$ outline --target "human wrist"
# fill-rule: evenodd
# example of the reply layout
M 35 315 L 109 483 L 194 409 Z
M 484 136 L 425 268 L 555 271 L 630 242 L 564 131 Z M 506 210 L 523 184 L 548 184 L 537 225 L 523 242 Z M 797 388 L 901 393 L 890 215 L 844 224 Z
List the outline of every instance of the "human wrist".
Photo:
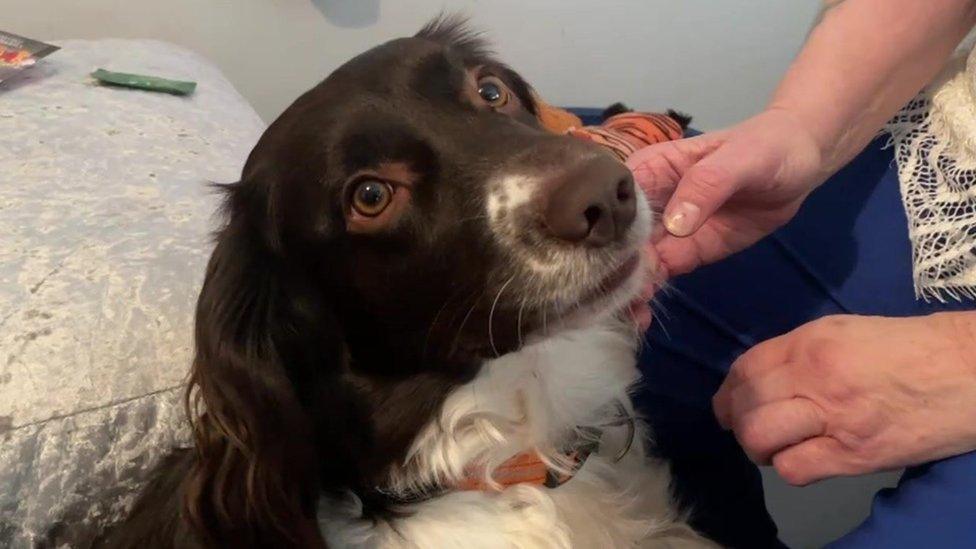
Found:
M 962 380 L 969 380 L 960 383 L 964 393 L 966 387 L 970 388 L 969 396 L 960 400 L 972 404 L 955 408 L 954 428 L 949 429 L 957 437 L 954 443 L 954 453 L 976 450 L 976 311 L 938 313 L 929 316 L 939 324 L 937 328 L 946 332 L 956 350 L 952 355 L 964 370 Z
M 775 91 L 770 107 L 790 111 L 800 118 L 818 143 L 824 171 L 830 174 L 843 167 L 877 136 L 880 129 L 893 115 L 935 76 L 962 39 L 976 24 L 976 0 L 940 0 L 936 2 L 918 2 L 911 0 L 846 0 L 825 13 Z
M 948 337 L 952 345 L 956 350 L 960 360 L 973 376 L 974 384 L 976 384 L 976 311 L 964 311 L 960 312 L 944 312 L 931 314 L 928 318 L 936 323 L 936 328 Z
M 807 187 L 807 191 L 811 191 L 825 181 L 832 172 L 824 165 L 825 154 L 830 153 L 828 143 L 801 112 L 791 106 L 773 103 L 768 106 L 760 116 L 768 116 L 779 120 L 778 124 L 782 125 L 786 130 L 784 140 L 789 151 L 787 161 L 789 168 L 790 179 Z

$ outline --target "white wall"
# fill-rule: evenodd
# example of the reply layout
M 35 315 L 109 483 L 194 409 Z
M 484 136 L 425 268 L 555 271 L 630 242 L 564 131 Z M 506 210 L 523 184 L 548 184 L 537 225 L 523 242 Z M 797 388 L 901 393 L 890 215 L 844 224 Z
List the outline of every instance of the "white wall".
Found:
M 154 37 L 186 45 L 208 56 L 220 67 L 266 120 L 272 119 L 298 95 L 352 55 L 389 38 L 411 34 L 441 9 L 464 11 L 493 37 L 500 55 L 524 74 L 552 103 L 603 107 L 619 99 L 641 109 L 678 108 L 695 116 L 697 128 L 709 129 L 735 122 L 760 108 L 799 46 L 818 7 L 814 0 L 367 0 L 0 0 L 0 29 L 40 38 Z

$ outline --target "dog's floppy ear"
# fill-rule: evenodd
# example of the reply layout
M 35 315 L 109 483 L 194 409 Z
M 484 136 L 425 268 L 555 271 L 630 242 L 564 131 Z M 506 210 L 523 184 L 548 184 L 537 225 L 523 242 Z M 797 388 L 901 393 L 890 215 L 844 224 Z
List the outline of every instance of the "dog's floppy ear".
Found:
M 315 428 L 297 393 L 295 376 L 308 377 L 302 365 L 289 362 L 294 339 L 304 333 L 304 322 L 295 304 L 295 292 L 301 292 L 300 278 L 288 272 L 281 254 L 281 237 L 275 226 L 273 188 L 248 182 L 226 186 L 228 223 L 218 235 L 216 247 L 211 257 L 196 311 L 196 352 L 187 395 L 188 410 L 192 420 L 197 457 L 184 486 L 185 516 L 206 542 L 215 546 L 324 547 L 314 521 L 317 478 Z M 340 358 L 317 356 L 324 362 Z

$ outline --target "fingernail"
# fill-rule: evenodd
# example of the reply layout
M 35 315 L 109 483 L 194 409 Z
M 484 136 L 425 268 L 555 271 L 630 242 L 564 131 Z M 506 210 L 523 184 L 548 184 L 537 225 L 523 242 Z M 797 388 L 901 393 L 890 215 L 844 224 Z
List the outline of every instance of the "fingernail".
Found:
M 680 202 L 666 214 L 664 221 L 664 225 L 670 233 L 676 236 L 687 236 L 691 234 L 698 221 L 700 213 L 700 208 L 692 203 L 684 202 Z

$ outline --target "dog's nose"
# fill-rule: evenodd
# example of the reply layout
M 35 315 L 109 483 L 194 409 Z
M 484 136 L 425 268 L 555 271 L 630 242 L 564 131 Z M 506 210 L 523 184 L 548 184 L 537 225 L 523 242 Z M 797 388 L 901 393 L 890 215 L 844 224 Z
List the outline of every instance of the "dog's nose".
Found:
M 568 242 L 597 247 L 604 246 L 619 239 L 629 229 L 636 215 L 636 197 L 632 175 L 625 166 L 611 158 L 600 156 L 586 162 L 567 173 L 561 174 L 560 181 L 550 186 L 550 196 L 544 214 L 544 221 L 554 237 Z

